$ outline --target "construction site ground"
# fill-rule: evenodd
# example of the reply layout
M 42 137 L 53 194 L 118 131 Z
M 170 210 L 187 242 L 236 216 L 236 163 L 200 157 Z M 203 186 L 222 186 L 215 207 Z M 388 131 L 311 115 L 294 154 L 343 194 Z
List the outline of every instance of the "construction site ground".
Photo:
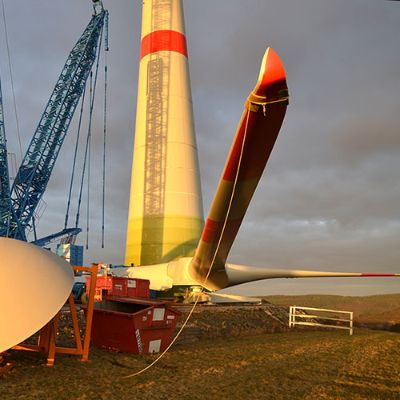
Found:
M 206 306 L 198 307 L 183 334 L 172 349 L 153 367 L 137 377 L 126 377 L 148 366 L 158 355 L 139 356 L 105 350 L 92 347 L 89 362 L 82 364 L 77 356 L 57 355 L 55 367 L 47 367 L 43 355 L 21 351 L 9 351 L 4 358 L 13 363 L 13 368 L 0 379 L 0 399 L 132 399 L 329 399 L 400 399 L 400 337 L 398 333 L 374 330 L 356 329 L 353 337 L 342 331 L 323 331 L 304 329 L 289 330 L 287 326 L 287 307 L 264 304 L 244 306 Z M 61 324 L 60 342 L 67 342 L 71 335 L 67 325 Z M 179 307 L 185 315 L 189 310 L 189 306 Z

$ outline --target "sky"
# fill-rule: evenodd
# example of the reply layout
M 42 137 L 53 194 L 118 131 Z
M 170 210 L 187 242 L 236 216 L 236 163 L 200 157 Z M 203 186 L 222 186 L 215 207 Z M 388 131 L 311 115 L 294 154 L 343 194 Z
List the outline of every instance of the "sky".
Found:
M 211 202 L 246 99 L 257 79 L 260 63 L 266 48 L 271 45 L 278 53 L 285 64 L 290 95 L 290 102 L 284 123 L 268 164 L 229 257 L 231 263 L 280 268 L 370 272 L 400 272 L 400 54 L 398 44 L 400 33 L 400 3 L 381 0 L 184 0 L 184 8 L 194 111 L 205 215 Z M 140 40 L 141 4 L 138 0 L 105 1 L 110 14 L 110 50 L 106 57 L 109 70 L 105 248 L 101 249 L 101 210 L 102 110 L 104 79 L 100 76 L 93 134 L 90 187 L 89 248 L 86 253 L 86 262 L 123 263 L 128 207 L 135 117 Z M 25 151 L 68 54 L 89 21 L 91 14 L 91 1 L 4 0 L 22 148 Z M 229 292 L 252 295 L 320 293 L 356 295 L 400 292 L 400 279 L 332 279 L 272 280 L 243 285 Z M 58 160 L 44 198 L 46 206 L 38 225 L 39 236 L 63 229 L 77 123 L 76 115 Z M 9 151 L 15 154 L 16 164 L 21 162 L 13 104 L 3 20 L 0 14 L 0 64 Z M 81 226 L 86 230 L 86 202 L 84 198 L 81 219 Z M 76 205 L 71 210 L 70 222 L 74 225 Z M 85 243 L 85 231 L 78 242 Z M 11 173 L 16 173 L 12 162 Z

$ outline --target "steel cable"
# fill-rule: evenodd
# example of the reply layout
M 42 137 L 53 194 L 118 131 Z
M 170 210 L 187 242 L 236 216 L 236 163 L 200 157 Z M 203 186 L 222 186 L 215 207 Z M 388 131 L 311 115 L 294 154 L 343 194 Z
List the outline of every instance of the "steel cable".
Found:
M 20 131 L 19 122 L 18 112 L 15 93 L 14 84 L 13 74 L 12 69 L 12 65 L 10 49 L 9 42 L 7 25 L 6 18 L 5 8 L 4 4 L 4 0 L 2 0 L 2 10 L 4 27 L 5 35 L 5 39 L 7 51 L 8 59 L 8 63 L 10 78 L 13 100 L 13 104 L 16 122 L 17 136 L 19 144 L 20 156 L 22 160 L 23 155 L 22 151 L 22 147 Z

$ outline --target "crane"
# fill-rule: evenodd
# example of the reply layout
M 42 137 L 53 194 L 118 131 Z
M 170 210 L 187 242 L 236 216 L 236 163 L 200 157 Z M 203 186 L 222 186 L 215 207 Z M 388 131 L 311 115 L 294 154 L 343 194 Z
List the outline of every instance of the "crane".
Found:
M 0 170 L 1 176 L 0 185 L 0 235 L 26 241 L 28 230 L 33 228 L 35 235 L 34 243 L 42 246 L 55 239 L 64 236 L 75 236 L 82 230 L 77 227 L 65 229 L 37 241 L 35 225 L 35 211 L 45 191 L 78 103 L 84 91 L 87 79 L 91 71 L 103 39 L 103 29 L 105 33 L 105 46 L 108 50 L 108 13 L 100 0 L 93 0 L 94 12 L 86 28 L 69 55 L 39 122 L 15 178 L 10 190 L 7 160 L 7 152 L 0 94 Z
M 4 115 L 2 97 L 1 79 L 0 81 L 0 231 L 8 234 L 9 225 L 10 221 L 11 203 L 9 176 L 7 153 L 6 137 L 4 125 Z

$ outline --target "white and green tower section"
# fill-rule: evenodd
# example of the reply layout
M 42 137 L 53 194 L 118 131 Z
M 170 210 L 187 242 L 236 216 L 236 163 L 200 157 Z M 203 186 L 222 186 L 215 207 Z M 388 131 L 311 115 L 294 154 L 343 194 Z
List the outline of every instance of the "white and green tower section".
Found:
M 136 121 L 126 246 L 125 265 L 146 265 L 164 263 L 181 257 L 193 255 L 202 232 L 204 222 L 196 141 L 195 137 L 186 40 L 182 4 L 182 0 L 147 0 L 143 2 L 141 44 Z

